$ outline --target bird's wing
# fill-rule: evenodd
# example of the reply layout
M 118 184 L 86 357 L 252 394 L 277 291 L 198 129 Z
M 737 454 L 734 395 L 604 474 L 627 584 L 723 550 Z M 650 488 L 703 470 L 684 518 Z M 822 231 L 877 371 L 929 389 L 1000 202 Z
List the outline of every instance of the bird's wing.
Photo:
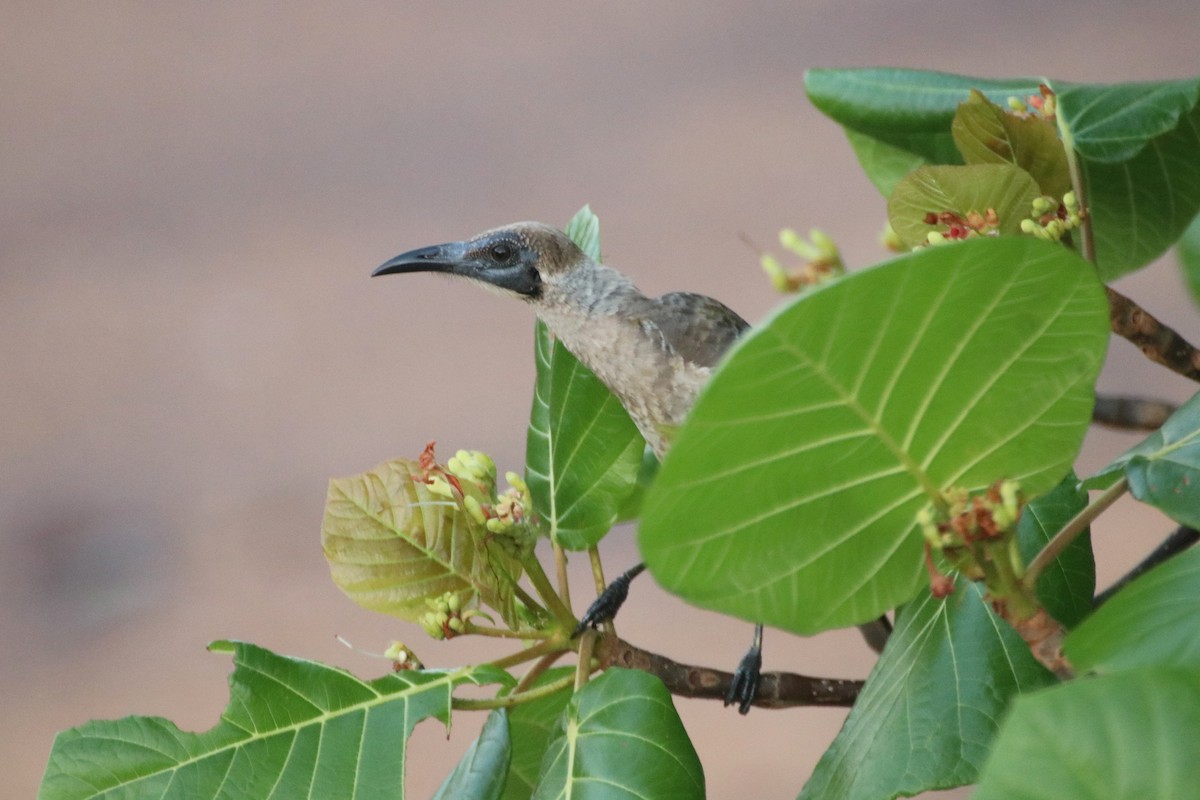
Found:
M 684 292 L 673 292 L 649 301 L 642 314 L 644 319 L 654 324 L 661 332 L 667 343 L 685 360 L 703 367 L 712 367 L 740 335 L 749 328 L 748 323 L 729 307 L 708 296 Z

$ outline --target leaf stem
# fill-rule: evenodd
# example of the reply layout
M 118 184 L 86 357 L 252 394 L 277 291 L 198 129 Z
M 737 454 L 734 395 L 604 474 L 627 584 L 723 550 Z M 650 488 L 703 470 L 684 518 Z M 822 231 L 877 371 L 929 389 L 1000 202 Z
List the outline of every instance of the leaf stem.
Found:
M 1071 183 L 1080 207 L 1083 212 L 1080 227 L 1081 237 L 1080 252 L 1083 258 L 1094 264 L 1096 260 L 1094 236 L 1085 175 L 1080 162 L 1074 145 L 1073 136 L 1060 111 L 1057 116 L 1058 127 L 1063 146 L 1066 153 Z
M 558 593 L 565 606 L 571 607 L 570 593 L 567 572 L 567 557 L 565 551 L 558 542 L 552 541 L 552 547 L 554 555 L 556 568 L 556 574 L 558 585 Z
M 528 630 L 514 631 L 481 624 L 469 623 L 462 635 L 470 634 L 498 638 L 519 639 L 523 640 L 540 639 L 549 639 L 556 635 L 557 631 Z
M 456 710 L 491 710 L 499 708 L 507 708 L 554 694 L 570 686 L 575 679 L 569 675 L 537 688 L 522 692 L 515 692 L 505 696 L 480 699 L 452 698 L 451 707 Z
M 536 680 L 544 672 L 566 653 L 566 651 L 559 651 L 550 653 L 544 656 L 535 664 L 530 669 L 520 680 L 514 689 L 514 693 L 520 693 L 526 691 Z
M 594 581 L 595 581 L 597 594 L 602 594 L 607 587 L 607 582 L 605 581 L 601 559 L 597 546 L 593 545 L 588 550 L 589 557 L 591 564 Z
M 592 657 L 597 637 L 596 631 L 588 630 L 580 637 L 579 657 L 574 678 L 574 688 L 578 693 L 586 684 L 593 668 Z
M 492 666 L 504 669 L 541 657 L 549 653 L 569 651 L 570 647 L 565 644 L 562 639 L 557 638 L 547 639 L 522 650 L 486 663 Z
M 554 589 L 551 583 L 535 553 L 530 552 L 522 561 L 525 570 L 539 595 L 545 602 L 549 610 L 557 619 L 563 627 L 569 630 L 574 628 L 578 621 Z
M 1064 526 L 1042 549 L 1029 564 L 1022 579 L 1025 588 L 1031 592 L 1035 592 L 1038 579 L 1046 567 L 1056 559 L 1069 544 L 1089 526 L 1091 522 L 1125 493 L 1128 489 L 1128 478 L 1123 477 L 1103 492 Z

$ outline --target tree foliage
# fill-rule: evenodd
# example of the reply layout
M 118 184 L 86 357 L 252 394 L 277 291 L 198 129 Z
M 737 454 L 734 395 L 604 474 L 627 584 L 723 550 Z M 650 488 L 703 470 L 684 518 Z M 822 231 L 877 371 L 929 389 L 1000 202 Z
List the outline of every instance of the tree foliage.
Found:
M 358 605 L 420 624 L 434 639 L 483 634 L 519 641 L 512 655 L 450 671 L 423 670 L 405 645 L 393 644 L 396 672 L 373 680 L 245 644 L 215 643 L 212 650 L 234 654 L 230 703 L 214 729 L 193 735 L 158 717 L 91 722 L 58 734 L 39 797 L 404 797 L 405 743 L 417 720 L 488 711 L 482 734 L 443 784 L 438 798 L 704 797 L 704 772 L 671 699 L 681 689 L 668 661 L 654 655 L 617 669 L 591 632 L 574 637 L 576 620 L 541 560 L 592 548 L 618 520 L 638 517 L 640 549 L 655 580 L 695 605 L 806 635 L 895 613 L 895 630 L 840 732 L 811 776 L 795 776 L 801 798 L 887 798 L 979 782 L 979 797 L 1183 797 L 1200 779 L 1193 741 L 1200 721 L 1200 554 L 1192 550 L 1150 570 L 1097 609 L 1088 524 L 1125 490 L 1185 526 L 1200 526 L 1200 394 L 1099 474 L 1077 477 L 1073 468 L 1092 417 L 1095 386 L 1111 330 L 1136 339 L 1150 357 L 1184 374 L 1200 359 L 1185 344 L 1154 348 L 1172 333 L 1144 311 L 1133 334 L 1109 317 L 1114 293 L 1104 282 L 1145 266 L 1177 242 L 1190 286 L 1200 286 L 1200 79 L 1106 86 L 875 69 L 813 71 L 806 76 L 810 100 L 844 129 L 864 170 L 885 197 L 891 232 L 903 255 L 832 278 L 833 245 L 788 247 L 821 262 L 819 285 L 795 295 L 742 339 L 716 370 L 659 470 L 617 399 L 540 324 L 535 333 L 536 378 L 523 474 L 508 473 L 502 489 L 490 457 L 464 449 L 442 462 L 434 450 L 332 482 L 321 536 L 334 580 Z M 585 206 L 566 230 L 599 259 L 599 223 Z M 500 688 L 467 698 L 454 693 L 464 685 Z M 550 668 L 556 658 L 575 653 L 576 667 Z

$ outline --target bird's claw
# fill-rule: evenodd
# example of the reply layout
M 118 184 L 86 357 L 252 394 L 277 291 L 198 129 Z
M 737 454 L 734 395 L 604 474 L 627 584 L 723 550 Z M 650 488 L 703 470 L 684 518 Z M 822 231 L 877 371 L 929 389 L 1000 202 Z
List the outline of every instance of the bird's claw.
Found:
M 755 627 L 754 643 L 744 656 L 735 671 L 723 705 L 728 706 L 737 701 L 739 714 L 745 715 L 749 712 L 757 696 L 761 678 L 762 654 L 761 646 L 762 640 L 762 625 Z
M 633 579 L 644 570 L 645 564 L 638 564 L 611 582 L 589 607 L 572 633 L 572 638 L 577 637 L 589 627 L 594 628 L 605 622 L 613 619 L 627 598 L 630 584 Z

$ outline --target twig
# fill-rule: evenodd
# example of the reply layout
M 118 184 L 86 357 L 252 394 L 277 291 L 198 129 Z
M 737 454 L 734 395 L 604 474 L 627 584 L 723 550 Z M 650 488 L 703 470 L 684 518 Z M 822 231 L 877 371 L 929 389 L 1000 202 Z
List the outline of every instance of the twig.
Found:
M 1042 549 L 1028 566 L 1021 582 L 1030 594 L 1036 591 L 1037 581 L 1042 571 L 1059 556 L 1071 542 L 1087 528 L 1094 519 L 1120 497 L 1128 488 L 1128 480 L 1122 477 L 1082 510 L 1059 531 Z
M 724 701 L 734 676 L 730 673 L 705 667 L 681 664 L 660 655 L 643 650 L 615 636 L 605 635 L 598 640 L 595 654 L 602 668 L 621 667 L 646 671 L 660 678 L 673 695 Z M 803 706 L 852 706 L 863 686 L 863 680 L 821 678 L 783 672 L 764 672 L 753 706 L 765 708 L 783 708 Z
M 1134 301 L 1110 287 L 1106 287 L 1110 306 L 1110 323 L 1112 331 L 1126 339 L 1139 348 L 1148 359 L 1194 381 L 1200 381 L 1200 352 L 1172 329 L 1158 320 Z
M 514 692 L 507 695 L 491 698 L 474 699 L 470 698 L 452 698 L 451 707 L 456 710 L 490 710 L 510 707 L 518 704 L 554 694 L 570 686 L 574 680 L 574 676 L 566 676 L 556 681 L 521 693 Z
M 1104 591 L 1096 596 L 1093 602 L 1094 609 L 1101 606 L 1132 581 L 1151 569 L 1196 544 L 1200 539 L 1200 531 L 1181 525 L 1154 550 L 1133 568 Z
M 1158 429 L 1178 407 L 1166 401 L 1132 396 L 1108 395 L 1097 395 L 1092 417 L 1093 422 L 1119 429 L 1130 430 L 1150 431 Z
M 536 680 L 541 675 L 567 652 L 566 650 L 550 653 L 544 656 L 528 670 L 528 672 L 522 677 L 514 688 L 513 693 L 520 693 L 526 691 Z
M 571 603 L 568 576 L 567 575 L 567 557 L 565 551 L 559 543 L 552 541 L 552 548 L 555 560 L 558 591 L 560 597 L 567 608 L 571 608 Z
M 526 572 L 542 600 L 546 603 L 549 610 L 565 628 L 572 629 L 577 621 L 572 612 L 564 603 L 551 584 L 535 553 L 531 552 L 522 562 Z

